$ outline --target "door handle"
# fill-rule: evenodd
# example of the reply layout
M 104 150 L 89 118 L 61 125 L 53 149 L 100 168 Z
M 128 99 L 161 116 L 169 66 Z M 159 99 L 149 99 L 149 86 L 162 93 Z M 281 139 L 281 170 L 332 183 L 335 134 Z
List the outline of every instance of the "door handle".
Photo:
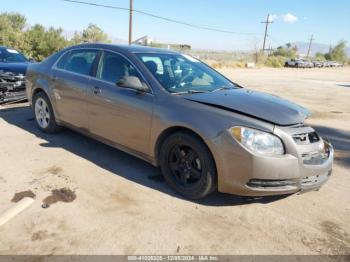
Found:
M 100 94 L 102 90 L 101 89 L 101 88 L 95 86 L 93 91 L 95 95 L 96 94 Z

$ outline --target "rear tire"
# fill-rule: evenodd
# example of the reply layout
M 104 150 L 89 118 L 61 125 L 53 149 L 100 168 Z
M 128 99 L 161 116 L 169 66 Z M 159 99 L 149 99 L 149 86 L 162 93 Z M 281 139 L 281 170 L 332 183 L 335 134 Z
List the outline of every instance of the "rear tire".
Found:
M 35 117 L 35 119 L 40 130 L 47 133 L 55 133 L 61 131 L 62 127 L 57 124 L 50 100 L 49 99 L 47 95 L 43 92 L 39 92 L 33 96 L 33 109 Z
M 211 154 L 211 153 L 207 147 L 198 137 L 186 132 L 178 132 L 169 136 L 162 144 L 160 152 L 160 165 L 162 173 L 167 183 L 173 190 L 187 198 L 192 199 L 199 199 L 204 197 L 213 192 L 217 187 L 217 177 L 215 163 Z

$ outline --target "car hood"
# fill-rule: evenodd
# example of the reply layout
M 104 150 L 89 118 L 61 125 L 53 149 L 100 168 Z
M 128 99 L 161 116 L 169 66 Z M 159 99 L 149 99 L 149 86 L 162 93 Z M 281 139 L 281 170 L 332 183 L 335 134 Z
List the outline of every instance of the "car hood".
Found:
M 242 114 L 269 122 L 278 125 L 290 125 L 303 123 L 310 114 L 308 110 L 294 103 L 276 96 L 243 88 L 238 88 L 240 89 L 225 90 L 214 92 L 189 94 L 184 96 L 185 99 L 226 110 Z
M 26 63 L 4 63 L 0 62 L 0 73 L 1 71 L 6 72 L 11 72 L 17 74 L 25 74 L 29 63 L 25 62 Z

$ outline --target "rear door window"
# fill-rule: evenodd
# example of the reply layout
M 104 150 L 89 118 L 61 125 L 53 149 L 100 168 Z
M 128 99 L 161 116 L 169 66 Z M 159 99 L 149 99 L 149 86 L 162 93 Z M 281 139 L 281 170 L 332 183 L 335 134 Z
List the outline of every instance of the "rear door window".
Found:
M 61 69 L 75 73 L 85 75 L 89 75 L 95 59 L 98 53 L 98 50 L 74 50 L 70 52 L 69 52 L 60 59 L 56 65 L 57 69 Z

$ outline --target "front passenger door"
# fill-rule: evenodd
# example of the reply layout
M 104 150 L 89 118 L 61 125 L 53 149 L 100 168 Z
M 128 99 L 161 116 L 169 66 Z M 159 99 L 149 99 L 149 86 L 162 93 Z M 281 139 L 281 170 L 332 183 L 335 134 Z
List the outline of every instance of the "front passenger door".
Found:
M 149 140 L 152 121 L 154 96 L 151 92 L 141 93 L 131 89 L 119 87 L 116 83 L 124 76 L 138 76 L 143 83 L 145 82 L 132 63 L 122 55 L 112 52 L 104 51 L 101 56 L 98 66 L 96 77 L 91 81 L 92 87 L 89 91 L 88 100 L 89 127 L 90 132 L 117 144 L 131 149 L 145 155 L 149 155 Z

